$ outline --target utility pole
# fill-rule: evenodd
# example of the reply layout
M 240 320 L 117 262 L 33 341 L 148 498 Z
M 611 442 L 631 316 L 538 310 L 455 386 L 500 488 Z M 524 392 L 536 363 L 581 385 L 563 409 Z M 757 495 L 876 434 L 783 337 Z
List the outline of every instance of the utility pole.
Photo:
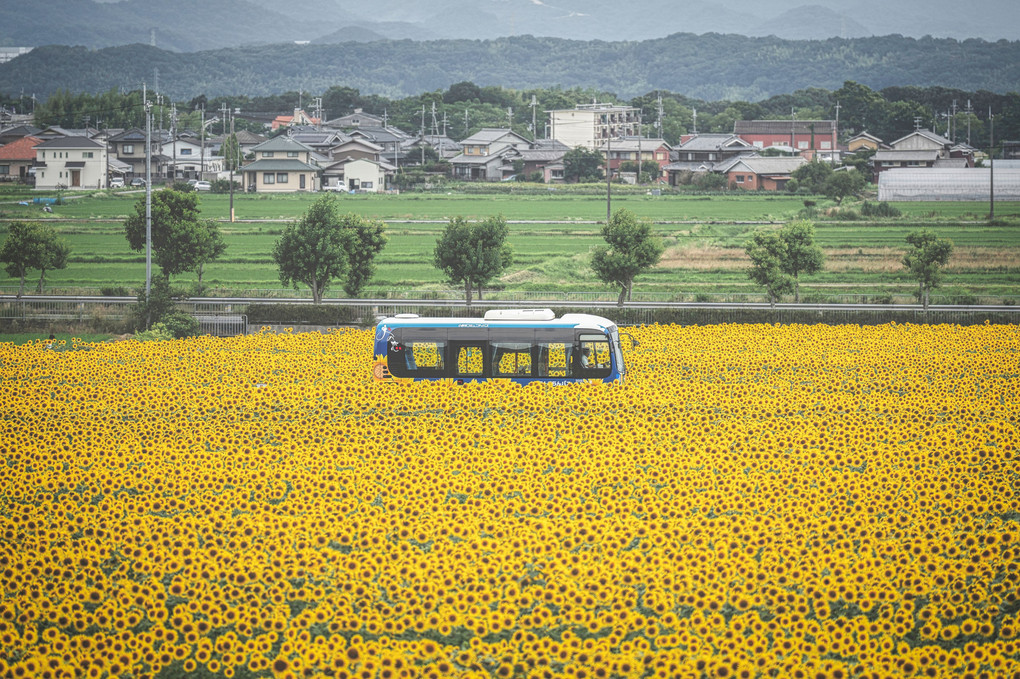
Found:
M 537 99 L 535 95 L 532 95 L 530 107 L 532 108 L 532 123 L 533 141 L 537 141 L 537 117 L 536 115 Z
M 421 165 L 424 168 L 425 160 L 424 146 L 425 140 L 424 129 L 426 108 L 424 104 L 422 104 L 421 114 L 420 137 Z
M 172 175 L 171 182 L 176 181 L 176 149 L 177 127 L 177 118 L 176 103 L 174 102 L 171 106 L 171 127 L 172 149 Z
M 146 324 L 146 331 L 151 327 L 151 307 L 150 303 L 152 266 L 151 259 L 152 226 L 151 207 L 151 158 L 152 154 L 151 141 L 152 116 L 151 111 L 151 105 L 147 98 L 147 91 L 143 82 L 143 102 L 146 120 L 146 199 L 145 206 L 146 228 L 146 285 L 145 289 L 147 313 Z
M 994 193 L 994 117 L 989 106 L 989 121 L 990 127 L 989 150 L 990 172 L 990 213 L 989 220 L 994 220 L 995 216 Z
M 230 177 L 229 181 L 230 187 L 230 221 L 232 224 L 235 220 L 234 203 L 234 168 L 238 161 L 239 147 L 235 149 L 232 143 L 231 150 L 233 157 L 230 162 Z M 231 139 L 234 139 L 234 115 L 230 115 L 230 129 Z M 235 109 L 234 112 L 235 113 L 240 109 Z
M 973 107 L 971 102 L 968 98 L 967 106 L 965 110 L 967 114 L 967 144 L 971 146 L 971 118 L 973 115 Z
M 833 138 L 832 165 L 836 165 L 836 157 L 839 153 L 838 147 L 839 125 L 839 117 L 841 106 L 838 99 L 835 106 L 835 126 Z
M 638 127 L 638 165 L 637 184 L 641 184 L 642 170 L 642 133 L 641 124 L 642 120 L 641 116 L 642 114 L 639 110 Z
M 610 168 L 611 146 L 611 130 L 606 139 L 606 167 L 607 189 L 607 218 L 606 222 L 607 228 L 610 223 L 611 217 L 611 172 Z
M 204 141 L 205 133 L 205 109 L 203 105 L 200 116 L 200 170 L 199 179 L 204 179 L 205 167 L 204 163 L 205 151 Z

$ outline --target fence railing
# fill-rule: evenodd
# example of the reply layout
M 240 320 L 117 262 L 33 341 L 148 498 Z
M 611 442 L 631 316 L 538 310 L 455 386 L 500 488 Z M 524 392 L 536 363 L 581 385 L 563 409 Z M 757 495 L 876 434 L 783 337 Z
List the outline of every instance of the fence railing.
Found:
M 482 304 L 492 301 L 525 303 L 552 302 L 581 303 L 607 302 L 616 303 L 619 292 L 611 290 L 587 291 L 482 290 L 481 300 L 474 294 L 475 301 Z M 638 290 L 630 297 L 629 304 L 669 302 L 678 303 L 764 303 L 768 301 L 764 293 L 756 292 L 644 291 Z M 907 292 L 892 293 L 880 290 L 871 293 L 853 292 L 819 292 L 816 288 L 805 292 L 802 287 L 802 301 L 812 304 L 911 304 L 915 302 L 914 294 Z M 310 293 L 286 288 L 252 288 L 248 289 L 210 289 L 202 299 L 240 299 L 277 302 L 292 299 L 311 301 Z M 430 300 L 463 301 L 465 292 L 462 288 L 426 290 L 419 288 L 398 289 L 390 288 L 368 288 L 365 292 L 365 299 L 405 300 L 409 301 Z M 1020 295 L 958 294 L 935 293 L 931 295 L 931 304 L 995 305 L 1012 304 L 1020 305 Z M 29 294 L 22 297 L 75 297 L 113 299 L 123 299 L 118 295 L 104 295 L 99 287 L 49 287 L 44 295 Z M 0 286 L 0 297 L 17 296 L 18 286 Z M 122 290 L 125 295 L 133 291 Z
M 917 304 L 803 304 L 781 303 L 774 306 L 758 302 L 631 302 L 620 308 L 614 300 L 561 300 L 540 300 L 541 306 L 563 311 L 583 311 L 602 315 L 622 325 L 636 325 L 654 323 L 704 324 L 723 323 L 850 323 L 867 324 L 888 322 L 973 324 L 987 321 L 999 323 L 1020 323 L 1020 305 L 930 305 L 927 311 Z M 3 295 L 0 299 L 0 322 L 20 321 L 25 323 L 72 322 L 87 324 L 126 320 L 136 299 L 131 297 L 48 296 L 28 295 L 19 298 Z M 414 313 L 425 316 L 477 317 L 489 308 L 520 307 L 520 300 L 485 299 L 468 307 L 462 299 L 326 299 L 322 306 L 340 306 L 358 310 L 352 317 L 362 324 L 370 324 L 381 318 L 401 313 Z M 199 320 L 203 333 L 218 335 L 242 334 L 249 331 L 248 306 L 266 303 L 265 298 L 231 298 L 195 298 L 178 301 L 177 307 Z M 280 298 L 271 301 L 275 304 L 311 306 L 311 301 L 303 298 Z

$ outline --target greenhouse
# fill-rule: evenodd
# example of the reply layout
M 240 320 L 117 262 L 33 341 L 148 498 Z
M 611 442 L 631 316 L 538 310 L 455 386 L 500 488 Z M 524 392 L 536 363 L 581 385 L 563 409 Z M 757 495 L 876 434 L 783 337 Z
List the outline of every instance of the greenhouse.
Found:
M 888 170 L 879 174 L 878 191 L 878 201 L 989 201 L 992 172 L 989 168 L 954 169 L 927 168 L 923 169 L 898 169 Z M 1020 169 L 996 167 L 994 173 L 994 192 L 996 201 L 1020 201 Z

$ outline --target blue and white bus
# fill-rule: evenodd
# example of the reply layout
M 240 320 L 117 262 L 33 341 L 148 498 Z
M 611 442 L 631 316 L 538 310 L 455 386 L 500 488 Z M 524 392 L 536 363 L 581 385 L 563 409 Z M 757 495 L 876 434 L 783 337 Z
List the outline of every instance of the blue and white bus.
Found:
M 565 383 L 589 380 L 616 382 L 624 380 L 625 369 L 618 328 L 613 322 L 601 317 L 587 314 L 565 314 L 558 319 L 551 309 L 519 309 L 515 310 L 490 310 L 481 318 L 426 318 L 413 314 L 399 314 L 379 321 L 375 333 L 373 377 L 381 381 L 424 380 L 453 380 L 458 383 L 494 379 L 507 379 L 523 384 L 534 382 Z

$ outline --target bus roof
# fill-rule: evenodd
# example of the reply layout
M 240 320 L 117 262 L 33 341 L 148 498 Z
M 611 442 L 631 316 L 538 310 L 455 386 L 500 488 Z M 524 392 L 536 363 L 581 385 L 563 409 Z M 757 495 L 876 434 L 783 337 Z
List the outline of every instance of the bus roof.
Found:
M 419 316 L 415 314 L 398 314 L 394 316 L 383 318 L 378 321 L 378 326 L 399 327 L 484 327 L 503 328 L 522 327 L 545 328 L 595 328 L 608 331 L 616 327 L 615 323 L 605 318 L 591 314 L 570 313 L 550 320 L 506 320 L 502 319 L 439 317 L 432 318 Z

